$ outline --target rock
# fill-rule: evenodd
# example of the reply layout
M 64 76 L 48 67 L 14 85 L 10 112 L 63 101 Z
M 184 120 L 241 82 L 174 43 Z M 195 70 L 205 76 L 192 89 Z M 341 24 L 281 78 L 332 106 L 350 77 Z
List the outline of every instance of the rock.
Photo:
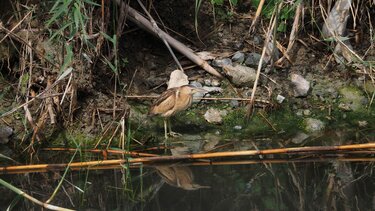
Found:
M 209 86 L 211 86 L 212 82 L 212 80 L 210 79 L 204 79 L 204 85 Z
M 244 43 L 242 42 L 235 42 L 233 46 L 235 50 L 236 49 L 242 49 L 244 47 Z
M 230 103 L 231 107 L 236 108 L 239 106 L 239 101 L 237 100 L 231 100 Z
M 367 104 L 367 99 L 359 89 L 355 87 L 345 87 L 339 90 L 341 97 L 341 99 L 339 100 L 340 104 L 346 105 L 345 106 L 345 107 L 349 107 L 351 111 L 356 111 L 360 110 L 363 106 L 363 105 Z
M 343 111 L 351 111 L 352 110 L 349 104 L 343 103 L 339 103 L 338 108 Z
M 245 65 L 253 67 L 257 67 L 259 63 L 261 56 L 260 54 L 256 53 L 252 53 L 248 54 L 245 61 Z
M 278 103 L 282 104 L 281 103 L 285 100 L 285 97 L 281 95 L 277 95 L 276 99 Z
M 318 132 L 324 130 L 325 126 L 325 123 L 322 121 L 318 119 L 311 118 L 307 118 L 304 120 L 305 130 L 308 132 Z
M 300 144 L 310 136 L 302 132 L 298 132 L 291 140 L 292 142 L 296 144 Z
M 203 87 L 201 83 L 197 81 L 193 81 L 189 84 L 195 87 L 202 88 Z
M 232 83 L 238 86 L 248 86 L 252 85 L 256 78 L 256 70 L 250 67 L 238 64 L 236 65 L 227 65 L 223 67 L 223 69 L 225 73 L 229 78 Z
M 216 57 L 217 56 L 212 53 L 207 51 L 203 51 L 201 52 L 197 52 L 196 55 L 201 58 L 201 59 L 206 61 L 209 60 L 214 60 Z
M 241 125 L 237 125 L 232 128 L 236 130 L 241 130 L 242 128 L 242 126 Z
M 237 51 L 232 57 L 232 61 L 235 62 L 239 63 L 243 63 L 243 62 L 245 59 L 245 54 L 239 51 Z
M 303 115 L 308 116 L 312 115 L 311 114 L 311 111 L 309 109 L 305 109 L 304 111 L 303 109 Z
M 260 45 L 262 40 L 262 38 L 260 36 L 254 35 L 253 41 L 255 45 Z
M 291 81 L 294 86 L 293 92 L 294 90 L 294 96 L 297 97 L 303 97 L 307 96 L 310 89 L 310 82 L 305 79 L 301 76 L 293 73 L 292 75 L 291 73 Z
M 209 93 L 222 93 L 223 91 L 223 89 L 219 87 L 212 87 L 205 86 L 201 87 L 204 89 Z
M 220 81 L 217 79 L 212 79 L 211 84 L 212 86 L 216 87 L 220 86 Z
M 212 108 L 209 108 L 204 115 L 204 118 L 210 123 L 217 124 L 221 124 L 223 121 L 222 117 L 227 115 L 227 111 L 223 110 L 220 111 L 220 110 Z
M 0 126 L 0 144 L 5 144 L 9 142 L 9 138 L 13 133 L 13 129 L 7 126 Z
M 219 67 L 223 67 L 227 65 L 232 65 L 232 60 L 228 58 L 223 58 L 225 59 L 216 59 L 212 61 L 212 66 Z
M 198 93 L 194 93 L 193 96 L 193 103 L 195 103 L 200 102 L 202 97 L 205 97 L 203 96 L 207 93 L 200 92 L 196 92 Z M 189 84 L 195 87 L 202 88 L 203 88 L 201 83 L 196 81 L 193 81 Z

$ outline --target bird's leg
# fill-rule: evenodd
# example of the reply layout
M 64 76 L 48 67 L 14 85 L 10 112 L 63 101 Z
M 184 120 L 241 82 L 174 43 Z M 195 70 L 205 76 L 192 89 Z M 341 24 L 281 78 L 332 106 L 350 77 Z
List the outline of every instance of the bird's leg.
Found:
M 170 118 L 168 122 L 169 135 L 173 137 L 183 136 L 181 135 L 183 134 L 177 133 L 172 131 L 170 122 Z
M 167 124 L 167 119 L 164 119 L 164 129 L 165 135 L 165 139 L 168 139 Z

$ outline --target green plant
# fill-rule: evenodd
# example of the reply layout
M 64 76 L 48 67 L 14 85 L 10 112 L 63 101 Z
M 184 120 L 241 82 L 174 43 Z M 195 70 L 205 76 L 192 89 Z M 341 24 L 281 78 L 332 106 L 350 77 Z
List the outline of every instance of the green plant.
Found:
M 47 29 L 50 29 L 51 25 L 55 24 L 59 27 L 57 31 L 51 30 L 49 31 L 54 33 L 51 35 L 50 40 L 54 39 L 57 35 L 63 36 L 67 35 L 67 39 L 72 39 L 79 32 L 84 35 L 83 38 L 85 39 L 87 38 L 86 27 L 86 21 L 89 19 L 86 14 L 86 10 L 85 4 L 88 4 L 92 6 L 99 6 L 99 5 L 89 0 L 57 0 L 52 7 L 49 12 L 52 16 L 46 23 Z
M 277 31 L 282 32 L 286 32 L 287 26 L 287 21 L 292 20 L 294 17 L 297 5 L 302 1 L 300 0 L 299 0 L 289 4 L 284 4 L 278 16 L 279 20 L 279 25 L 278 23 Z M 262 14 L 267 18 L 271 18 L 275 10 L 275 6 L 276 8 L 282 0 L 268 0 L 270 1 L 266 1 L 266 3 L 262 10 Z M 252 7 L 257 8 L 260 2 L 260 0 L 253 0 L 255 1 L 251 1 Z

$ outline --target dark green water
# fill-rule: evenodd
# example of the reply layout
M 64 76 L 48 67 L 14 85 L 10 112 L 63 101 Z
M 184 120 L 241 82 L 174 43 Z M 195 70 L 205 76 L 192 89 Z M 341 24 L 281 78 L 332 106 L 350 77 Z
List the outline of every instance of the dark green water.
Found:
M 274 155 L 226 159 L 204 160 L 198 160 L 193 163 L 168 163 L 129 168 L 125 166 L 120 168 L 104 170 L 93 170 L 69 171 L 60 189 L 51 204 L 67 208 L 81 210 L 216 210 L 375 210 L 375 192 L 374 153 L 364 153 L 358 154 L 292 155 Z M 171 143 L 175 150 L 173 153 L 187 151 L 195 153 L 204 150 L 228 151 L 254 149 L 254 147 L 261 149 L 303 146 L 326 145 L 324 146 L 375 142 L 373 131 L 346 131 L 338 130 L 308 137 L 301 142 L 296 143 L 295 136 L 285 136 L 281 135 L 268 138 L 259 136 L 253 139 L 241 140 L 216 140 L 212 134 L 201 140 L 174 139 Z M 13 175 L 0 175 L 0 178 L 21 189 L 39 200 L 44 201 L 48 199 L 57 186 L 63 173 L 58 171 L 43 173 L 33 173 Z M 5 210 L 14 203 L 14 210 L 40 210 L 40 207 L 20 197 L 4 187 L 0 186 L 0 210 Z M 73 154 L 65 153 L 60 153 L 53 155 L 49 151 L 39 163 L 62 163 L 70 159 Z M 101 155 L 89 155 L 78 156 L 76 161 L 94 159 L 102 159 Z M 218 145 L 224 147 L 215 149 Z

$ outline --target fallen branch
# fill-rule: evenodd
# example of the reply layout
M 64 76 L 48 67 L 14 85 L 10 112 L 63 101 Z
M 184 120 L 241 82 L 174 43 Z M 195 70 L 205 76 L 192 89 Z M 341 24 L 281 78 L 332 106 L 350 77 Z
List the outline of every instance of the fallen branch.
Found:
M 157 32 L 153 29 L 155 29 L 150 21 L 145 18 L 137 11 L 128 5 L 127 5 L 124 12 L 128 12 L 129 16 L 129 19 L 140 27 L 146 30 L 156 36 L 158 36 L 158 32 L 162 38 L 163 37 L 173 48 L 174 48 L 193 62 L 201 67 L 209 73 L 216 76 L 220 78 L 224 77 L 212 67 L 205 61 L 203 60 L 195 54 L 192 50 L 182 43 L 175 39 L 165 32 L 161 30 Z

